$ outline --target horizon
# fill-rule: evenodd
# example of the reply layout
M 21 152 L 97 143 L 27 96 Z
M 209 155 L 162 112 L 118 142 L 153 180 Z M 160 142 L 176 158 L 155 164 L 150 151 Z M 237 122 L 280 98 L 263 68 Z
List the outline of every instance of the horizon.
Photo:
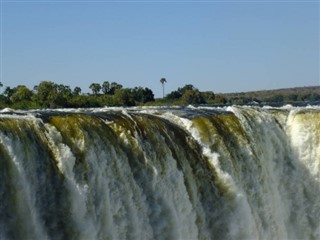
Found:
M 162 96 L 161 78 L 166 77 L 165 95 L 187 84 L 191 84 L 201 91 L 212 91 L 216 93 L 247 92 L 320 85 L 319 15 L 320 1 L 199 1 L 91 1 L 1 1 L 1 82 L 6 86 L 25 85 L 30 88 L 45 80 L 74 87 L 79 86 L 83 92 L 90 92 L 90 83 L 116 82 L 128 88 L 138 86 L 150 88 L 157 99 Z
M 251 93 L 260 92 L 271 91 L 269 92 L 276 91 L 286 90 L 295 89 L 312 88 L 320 88 L 320 86 L 318 85 L 311 86 L 312 85 L 308 86 L 299 86 L 286 88 L 282 88 L 266 89 L 262 89 L 250 91 L 238 92 L 230 92 L 218 93 L 218 92 L 214 94 L 230 94 L 247 93 Z

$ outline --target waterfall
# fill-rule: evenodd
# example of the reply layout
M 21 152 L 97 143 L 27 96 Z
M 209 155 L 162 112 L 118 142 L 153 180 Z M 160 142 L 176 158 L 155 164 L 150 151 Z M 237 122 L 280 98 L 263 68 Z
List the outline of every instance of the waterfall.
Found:
M 1 111 L 0 118 L 0 239 L 139 239 L 290 239 L 320 239 L 320 107 L 301 107 L 268 108 L 231 106 L 224 108 L 201 107 L 161 108 L 152 107 L 140 108 L 64 109 L 51 110 Z

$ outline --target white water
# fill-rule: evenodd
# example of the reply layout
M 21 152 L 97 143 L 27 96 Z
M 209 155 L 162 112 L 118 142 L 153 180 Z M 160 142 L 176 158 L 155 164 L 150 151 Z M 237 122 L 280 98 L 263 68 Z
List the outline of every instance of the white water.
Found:
M 240 107 L 230 107 L 219 113 L 212 112 L 213 108 L 163 109 L 105 109 L 71 110 L 20 112 L 17 116 L 13 110 L 7 110 L 0 114 L 0 155 L 1 159 L 0 212 L 0 239 L 195 239 L 320 239 L 320 121 L 319 109 L 287 107 L 283 109 Z

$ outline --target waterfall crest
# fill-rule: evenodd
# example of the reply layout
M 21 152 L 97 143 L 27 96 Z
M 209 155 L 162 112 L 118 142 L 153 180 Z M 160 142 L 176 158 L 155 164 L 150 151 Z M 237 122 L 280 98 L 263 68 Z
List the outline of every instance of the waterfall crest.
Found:
M 222 109 L 205 107 L 184 108 L 105 109 L 22 111 L 0 113 L 0 239 L 206 239 L 320 239 L 320 108 L 261 108 L 232 106 Z

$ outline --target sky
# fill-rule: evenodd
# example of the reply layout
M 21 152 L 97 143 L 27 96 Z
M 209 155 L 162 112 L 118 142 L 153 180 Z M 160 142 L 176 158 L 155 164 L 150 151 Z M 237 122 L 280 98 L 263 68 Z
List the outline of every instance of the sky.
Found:
M 129 88 L 138 86 L 151 88 L 156 97 L 162 97 L 162 87 L 160 81 L 162 77 L 166 77 L 165 93 L 169 93 L 187 84 L 191 84 L 202 91 L 211 91 L 218 93 L 239 92 L 282 88 L 320 85 L 320 52 L 319 48 L 320 32 L 320 1 L 299 1 L 235 1 L 185 1 L 181 0 L 171 1 L 97 1 L 53 0 L 49 1 L 39 0 L 30 1 L 24 0 L 0 0 L 1 26 L 1 67 L 0 80 L 4 86 L 14 87 L 18 85 L 25 85 L 31 88 L 45 80 L 74 87 L 79 86 L 83 92 L 89 92 L 90 83 L 115 82 Z

